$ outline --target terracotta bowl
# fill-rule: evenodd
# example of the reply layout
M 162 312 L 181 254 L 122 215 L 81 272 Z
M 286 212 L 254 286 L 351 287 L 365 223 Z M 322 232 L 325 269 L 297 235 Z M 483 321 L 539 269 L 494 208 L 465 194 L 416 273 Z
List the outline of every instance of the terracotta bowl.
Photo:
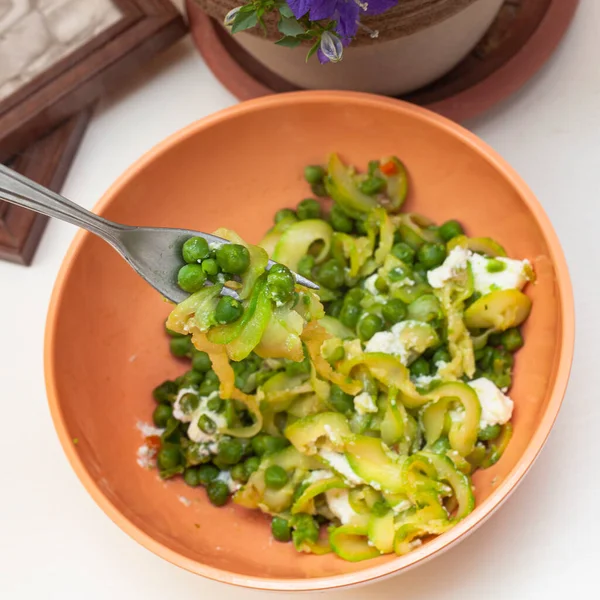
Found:
M 514 417 L 515 435 L 499 464 L 475 475 L 477 509 L 455 528 L 403 557 L 390 556 L 361 563 L 347 563 L 335 556 L 299 555 L 291 546 L 272 542 L 266 518 L 231 504 L 222 509 L 212 508 L 202 490 L 189 488 L 182 481 L 161 482 L 154 471 L 143 470 L 136 462 L 136 451 L 143 441 L 135 423 L 149 420 L 153 406 L 151 391 L 158 382 L 181 374 L 185 365 L 170 357 L 162 325 L 170 307 L 106 244 L 89 233 L 78 233 L 58 277 L 49 312 L 45 348 L 45 364 L 49 404 L 62 445 L 76 473 L 98 504 L 123 530 L 156 554 L 194 573 L 232 584 L 269 590 L 322 590 L 367 582 L 402 571 L 446 550 L 484 522 L 515 488 L 534 461 L 549 434 L 565 392 L 573 353 L 574 321 L 571 284 L 560 244 L 543 209 L 517 174 L 490 148 L 459 126 L 421 108 L 393 100 L 348 92 L 303 92 L 262 98 L 235 106 L 193 124 L 163 142 L 128 169 L 99 202 L 95 210 L 105 217 L 129 224 L 182 227 L 210 231 L 222 225 L 234 229 L 251 242 L 258 242 L 278 208 L 294 205 L 308 193 L 301 174 L 304 165 L 323 161 L 326 154 L 337 149 L 349 161 L 362 165 L 372 158 L 397 153 L 408 166 L 412 186 L 407 208 L 441 220 L 458 217 L 471 235 L 490 235 L 504 244 L 511 256 L 533 260 L 539 282 L 527 288 L 535 306 L 525 327 L 526 345 L 518 354 L 512 396 L 517 404 Z

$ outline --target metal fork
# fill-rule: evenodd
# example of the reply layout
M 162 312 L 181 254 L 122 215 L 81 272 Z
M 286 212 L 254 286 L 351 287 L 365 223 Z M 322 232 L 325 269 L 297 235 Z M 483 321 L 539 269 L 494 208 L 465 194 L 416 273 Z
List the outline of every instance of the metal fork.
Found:
M 0 199 L 45 215 L 59 219 L 85 229 L 97 235 L 110 244 L 129 264 L 134 270 L 167 299 L 177 303 L 182 301 L 190 295 L 180 289 L 177 283 L 177 273 L 184 263 L 180 253 L 186 239 L 195 236 L 203 237 L 213 248 L 229 242 L 224 239 L 206 233 L 182 229 L 128 226 L 110 221 L 88 211 L 71 201 L 5 166 L 0 164 Z M 294 272 L 295 282 L 311 289 L 320 289 L 317 285 Z M 225 286 L 220 294 L 238 299 L 237 292 Z M 267 269 L 278 263 L 269 260 Z

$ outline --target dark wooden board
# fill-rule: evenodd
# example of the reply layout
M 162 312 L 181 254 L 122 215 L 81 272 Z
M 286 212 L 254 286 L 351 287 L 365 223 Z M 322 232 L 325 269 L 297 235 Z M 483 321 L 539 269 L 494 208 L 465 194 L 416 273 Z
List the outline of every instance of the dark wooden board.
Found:
M 12 159 L 5 163 L 22 174 L 55 191 L 60 191 L 91 115 L 92 107 L 73 117 L 33 144 Z M 30 264 L 41 237 L 47 221 L 46 217 L 8 203 L 0 201 L 0 259 L 24 265 Z
M 113 87 L 145 63 L 153 56 L 170 45 L 185 34 L 187 29 L 180 13 L 169 0 L 115 0 L 123 14 L 122 18 L 98 36 L 61 60 L 45 72 L 0 102 L 0 161 L 4 162 L 16 153 L 27 147 L 57 126 L 94 103 L 104 91 Z

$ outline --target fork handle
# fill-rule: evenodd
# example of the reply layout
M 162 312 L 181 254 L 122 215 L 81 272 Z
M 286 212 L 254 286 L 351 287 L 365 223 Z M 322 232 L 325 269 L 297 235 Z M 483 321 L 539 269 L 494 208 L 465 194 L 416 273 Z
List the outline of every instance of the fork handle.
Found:
M 119 231 L 124 230 L 125 226 L 111 222 L 96 215 L 73 202 L 9 168 L 0 163 L 0 199 L 45 215 L 51 217 L 59 219 L 88 230 L 104 239 L 112 245 L 116 244 Z

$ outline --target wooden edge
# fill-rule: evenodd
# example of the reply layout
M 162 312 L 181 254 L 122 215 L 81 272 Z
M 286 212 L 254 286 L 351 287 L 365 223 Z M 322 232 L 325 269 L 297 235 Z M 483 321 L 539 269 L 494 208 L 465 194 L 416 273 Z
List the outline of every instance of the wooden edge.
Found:
M 57 192 L 60 191 L 93 111 L 92 106 L 70 119 L 46 136 L 36 142 L 9 162 L 9 166 L 20 173 Z M 47 217 L 8 203 L 0 202 L 0 259 L 23 265 L 30 265 L 46 225 Z
M 134 19 L 130 27 L 121 32 L 102 47 L 33 93 L 12 109 L 0 116 L 0 161 L 6 161 L 17 152 L 21 151 L 55 127 L 92 104 L 108 89 L 117 84 L 150 58 L 170 46 L 187 32 L 187 27 L 180 13 L 169 0 L 134 0 L 144 14 L 142 18 Z

